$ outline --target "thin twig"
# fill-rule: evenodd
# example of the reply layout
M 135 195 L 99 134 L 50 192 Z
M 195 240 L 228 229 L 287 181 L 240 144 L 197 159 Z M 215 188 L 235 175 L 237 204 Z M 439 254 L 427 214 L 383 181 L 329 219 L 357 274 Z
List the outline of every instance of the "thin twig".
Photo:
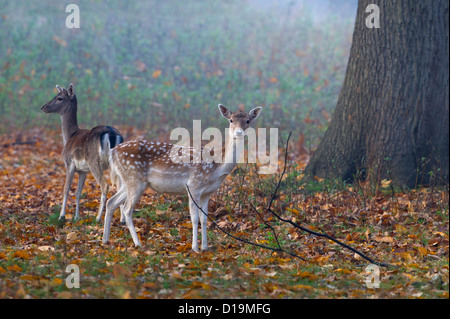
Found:
M 2 144 L 2 147 L 8 147 L 16 145 L 35 145 L 36 143 L 36 141 L 21 141 L 19 142 L 15 142 Z
M 274 235 L 277 245 L 281 250 L 281 245 L 278 239 L 278 236 L 274 228 L 266 221 L 263 218 L 259 212 L 253 205 L 251 202 L 250 204 L 252 208 L 256 213 L 262 222 L 268 227 L 269 227 Z
M 275 190 L 271 198 L 269 205 L 267 209 L 270 210 L 273 202 L 274 201 L 279 188 L 281 184 L 282 179 L 286 171 L 287 165 L 287 158 L 289 141 L 291 136 L 292 132 L 290 132 L 287 139 L 286 144 L 285 159 L 284 163 L 284 167 Z

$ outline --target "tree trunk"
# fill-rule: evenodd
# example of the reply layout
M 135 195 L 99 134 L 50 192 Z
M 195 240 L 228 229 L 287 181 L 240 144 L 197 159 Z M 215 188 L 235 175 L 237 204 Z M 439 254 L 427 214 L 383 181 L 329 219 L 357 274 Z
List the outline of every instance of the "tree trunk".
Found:
M 432 182 L 448 185 L 449 162 L 449 0 L 418 1 L 414 0 L 359 0 L 352 45 L 344 83 L 329 127 L 306 169 L 306 175 L 341 179 L 351 182 L 356 176 L 365 177 L 376 177 L 378 181 L 384 179 L 391 179 L 398 185 L 405 185 L 411 187 Z M 379 28 L 368 28 L 365 23 L 370 14 L 364 11 L 369 4 L 379 5 L 380 21 Z

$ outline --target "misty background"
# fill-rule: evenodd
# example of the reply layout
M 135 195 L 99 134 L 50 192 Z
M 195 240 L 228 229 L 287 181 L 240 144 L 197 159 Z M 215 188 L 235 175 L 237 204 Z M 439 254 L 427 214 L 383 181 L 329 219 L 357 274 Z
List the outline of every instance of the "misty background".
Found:
M 221 103 L 235 110 L 241 108 L 247 110 L 260 104 L 264 108 L 256 126 L 261 127 L 278 127 L 285 132 L 294 131 L 294 137 L 302 133 L 307 135 L 312 146 L 316 145 L 326 129 L 336 103 L 344 77 L 350 49 L 357 4 L 357 0 L 299 0 L 157 1 L 38 1 L 16 1 L 0 0 L 0 130 L 4 132 L 12 128 L 46 127 L 60 129 L 60 117 L 42 113 L 39 108 L 56 95 L 55 84 L 65 87 L 74 83 L 78 101 L 78 123 L 83 128 L 104 124 L 120 127 L 134 126 L 147 132 L 147 136 L 153 138 L 168 138 L 171 129 L 181 126 L 191 129 L 193 119 L 201 119 L 203 129 L 209 126 L 225 127 L 227 123 L 220 116 L 216 105 Z M 80 29 L 68 29 L 65 24 L 68 14 L 64 10 L 69 3 L 76 3 L 80 9 Z

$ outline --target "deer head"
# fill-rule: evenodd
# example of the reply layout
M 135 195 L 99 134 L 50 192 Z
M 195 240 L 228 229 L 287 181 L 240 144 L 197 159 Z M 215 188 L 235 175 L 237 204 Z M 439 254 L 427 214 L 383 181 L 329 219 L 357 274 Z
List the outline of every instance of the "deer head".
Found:
M 40 108 L 46 113 L 57 113 L 61 115 L 65 113 L 74 107 L 76 107 L 76 97 L 74 87 L 71 83 L 67 89 L 63 88 L 56 84 L 56 89 L 58 90 L 58 94 L 51 100 Z
M 244 138 L 244 134 L 245 130 L 249 127 L 252 121 L 256 119 L 259 115 L 262 109 L 263 108 L 259 106 L 251 110 L 248 114 L 244 112 L 239 110 L 233 113 L 225 105 L 219 104 L 218 106 L 222 116 L 226 118 L 230 122 L 229 131 L 230 137 L 233 137 L 235 139 L 240 139 Z

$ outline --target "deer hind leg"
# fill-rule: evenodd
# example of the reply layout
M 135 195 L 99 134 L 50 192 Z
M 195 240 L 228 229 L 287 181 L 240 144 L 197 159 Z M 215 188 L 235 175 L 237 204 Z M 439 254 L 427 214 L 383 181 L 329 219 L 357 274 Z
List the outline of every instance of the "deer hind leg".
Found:
M 146 187 L 146 183 L 140 183 L 131 187 L 127 187 L 127 194 L 125 207 L 124 211 L 125 219 L 126 224 L 129 230 L 133 240 L 135 246 L 142 246 L 135 230 L 132 218 L 133 211 L 135 206 L 139 200 Z
M 70 190 L 70 187 L 72 183 L 75 172 L 75 167 L 71 165 L 66 168 L 66 177 L 64 186 L 63 197 L 63 201 L 60 214 L 59 219 L 64 219 L 65 217 L 65 213 L 67 201 L 68 194 Z
M 76 196 L 76 213 L 74 218 L 75 220 L 79 219 L 79 205 L 80 199 L 82 192 L 83 186 L 85 182 L 87 176 L 87 172 L 79 172 L 78 187 L 77 185 Z
M 122 225 L 126 225 L 126 221 L 125 214 L 126 200 L 124 203 L 120 205 L 120 213 L 121 211 L 120 224 Z
M 103 170 L 97 165 L 91 165 L 90 167 L 93 175 L 99 185 L 100 185 L 101 189 L 101 197 L 99 209 L 98 213 L 96 218 L 97 222 L 100 222 L 106 202 L 107 194 L 109 187 L 103 174 Z
M 125 202 L 127 195 L 127 190 L 124 184 L 122 186 L 114 196 L 113 196 L 107 201 L 106 206 L 106 210 L 104 223 L 103 242 L 103 243 L 107 243 L 109 240 L 110 230 L 112 218 L 112 216 L 115 210 L 124 202 Z
M 112 168 L 110 171 L 111 183 L 116 186 L 116 189 L 119 190 L 124 183 L 121 179 L 120 175 L 118 175 Z M 125 204 L 121 204 L 120 207 L 121 214 L 120 223 L 123 225 L 125 225 L 125 217 L 124 212 Z M 116 141 L 117 144 L 116 145 L 120 144 Z

